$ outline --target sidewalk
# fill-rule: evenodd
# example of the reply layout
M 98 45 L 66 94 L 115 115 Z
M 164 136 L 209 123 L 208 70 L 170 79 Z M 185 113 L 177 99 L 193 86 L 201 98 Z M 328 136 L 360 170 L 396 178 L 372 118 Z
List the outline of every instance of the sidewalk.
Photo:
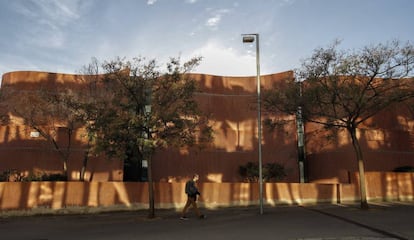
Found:
M 319 206 L 305 208 L 307 209 L 344 222 L 344 224 L 349 224 L 375 232 L 383 237 L 379 239 L 387 238 L 392 239 L 414 239 L 414 203 L 403 203 L 370 203 L 370 210 L 362 210 L 359 208 L 359 204 L 345 205 Z
M 371 203 L 370 210 L 360 210 L 356 204 L 342 205 L 288 206 L 264 207 L 264 214 L 260 216 L 258 207 L 235 208 L 227 208 L 202 211 L 207 215 L 207 219 L 197 219 L 194 215 L 189 214 L 190 220 L 179 220 L 179 213 L 172 210 L 156 210 L 157 217 L 153 219 L 146 219 L 147 211 L 109 212 L 100 214 L 82 215 L 60 215 L 17 217 L 0 218 L 0 233 L 1 239 L 13 240 L 80 239 L 94 240 L 117 239 L 178 239 L 182 240 L 189 239 L 223 239 L 227 240 L 236 239 L 260 240 L 265 239 L 335 240 L 339 239 L 345 240 L 406 239 L 414 240 L 414 203 Z

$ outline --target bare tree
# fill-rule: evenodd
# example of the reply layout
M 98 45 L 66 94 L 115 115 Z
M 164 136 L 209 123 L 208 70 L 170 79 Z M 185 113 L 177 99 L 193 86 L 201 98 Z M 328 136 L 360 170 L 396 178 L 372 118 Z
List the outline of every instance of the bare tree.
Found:
M 67 112 L 65 106 L 56 102 L 55 97 L 56 93 L 52 90 L 39 88 L 39 89 L 27 91 L 14 89 L 12 86 L 2 88 L 2 101 L 13 104 L 5 104 L 7 109 L 8 113 L 18 117 L 22 119 L 24 125 L 28 126 L 39 133 L 44 139 L 52 145 L 62 161 L 62 171 L 64 176 L 68 179 L 68 163 L 72 146 L 73 135 L 76 124 L 76 120 L 71 114 Z M 58 140 L 59 136 L 66 136 L 67 140 Z

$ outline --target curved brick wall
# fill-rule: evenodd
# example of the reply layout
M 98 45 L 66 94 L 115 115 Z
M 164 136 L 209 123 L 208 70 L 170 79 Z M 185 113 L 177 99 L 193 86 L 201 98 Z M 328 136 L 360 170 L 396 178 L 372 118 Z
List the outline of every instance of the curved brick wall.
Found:
M 213 145 L 210 149 L 168 149 L 157 152 L 153 159 L 153 172 L 155 180 L 164 181 L 180 181 L 189 177 L 195 172 L 199 173 L 203 181 L 221 182 L 240 181 L 237 167 L 249 161 L 257 161 L 257 122 L 256 97 L 256 77 L 228 77 L 197 74 L 191 75 L 198 81 L 202 92 L 195 95 L 203 110 L 210 114 L 215 133 L 215 139 Z M 17 169 L 23 171 L 29 171 L 35 169 L 43 169 L 55 171 L 59 171 L 61 163 L 49 144 L 40 138 L 30 138 L 31 129 L 25 126 L 15 117 L 9 126 L 0 127 L 0 171 L 11 169 Z M 76 89 L 82 79 L 82 75 L 76 75 L 40 72 L 22 71 L 3 74 L 2 88 L 15 89 L 19 95 L 16 99 L 24 98 L 25 94 L 30 91 L 42 88 L 57 91 L 61 88 L 67 88 Z M 296 162 L 296 141 L 294 123 L 277 132 L 263 131 L 263 162 L 279 162 L 285 165 L 288 170 L 287 181 L 297 181 L 298 177 Z M 97 181 L 104 180 L 122 180 L 122 162 L 114 161 L 109 162 L 102 159 L 94 159 L 88 166 L 87 177 Z M 69 164 L 72 179 L 77 179 L 82 159 L 82 149 L 81 128 L 76 133 L 75 143 Z M 291 71 L 277 74 L 262 76 L 262 88 L 270 88 L 273 82 L 294 77 Z M 15 104 L 12 100 L 9 104 Z
M 196 95 L 202 109 L 210 114 L 215 133 L 214 145 L 208 149 L 170 149 L 158 151 L 153 158 L 153 174 L 156 181 L 168 182 L 183 181 L 195 172 L 199 173 L 203 182 L 228 182 L 241 180 L 238 174 L 238 167 L 249 161 L 257 161 L 257 144 L 256 77 L 232 77 L 192 74 L 198 82 L 202 91 Z M 403 103 L 376 116 L 368 121 L 369 127 L 358 132 L 365 155 L 367 171 L 390 171 L 400 165 L 414 165 L 414 152 L 413 117 Z M 309 178 L 311 181 L 348 182 L 352 174 L 357 168 L 353 150 L 347 132 L 337 132 L 337 140 L 333 141 L 326 137 L 328 133 L 319 127 L 308 123 L 305 128 Z M 16 119 L 9 125 L 0 127 L 0 172 L 9 169 L 28 171 L 35 169 L 54 171 L 59 171 L 61 164 L 49 143 L 39 138 L 30 138 L 30 129 Z M 288 171 L 287 182 L 298 182 L 296 131 L 294 122 L 275 132 L 269 132 L 263 125 L 263 139 L 262 144 L 263 162 L 278 162 L 284 164 Z M 3 75 L 2 88 L 14 88 L 23 98 L 28 91 L 45 88 L 57 91 L 61 88 L 69 88 L 76 89 L 82 79 L 80 75 L 25 71 L 7 73 Z M 87 178 L 95 181 L 122 180 L 122 162 L 93 159 L 88 165 Z M 69 165 L 69 169 L 72 179 L 77 179 L 83 156 L 82 149 L 81 128 L 76 133 L 75 143 Z M 262 89 L 270 88 L 274 82 L 293 77 L 293 71 L 262 76 Z

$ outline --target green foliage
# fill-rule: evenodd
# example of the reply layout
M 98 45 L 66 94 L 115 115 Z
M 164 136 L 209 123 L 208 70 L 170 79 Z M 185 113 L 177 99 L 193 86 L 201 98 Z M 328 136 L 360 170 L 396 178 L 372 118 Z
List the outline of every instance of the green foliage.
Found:
M 294 114 L 300 109 L 304 121 L 320 124 L 329 129 L 346 129 L 350 136 L 356 155 L 360 175 L 361 207 L 367 207 L 364 171 L 364 159 L 357 135 L 357 130 L 361 124 L 378 113 L 394 104 L 414 98 L 414 78 L 409 78 L 414 72 L 414 47 L 411 43 L 402 44 L 397 41 L 389 42 L 382 44 L 367 46 L 359 50 L 347 51 L 338 50 L 339 40 L 329 47 L 316 49 L 311 57 L 303 61 L 302 67 L 296 73 L 297 81 L 291 80 L 280 88 L 275 87 L 264 94 L 264 108 L 271 113 L 282 113 Z
M 18 172 L 16 170 L 12 169 L 7 169 L 9 170 L 6 170 L 0 173 L 0 182 L 7 182 L 15 178 L 13 177 L 16 176 L 17 176 Z
M 143 160 L 148 160 L 148 171 L 151 170 L 150 158 L 156 149 L 168 147 L 198 146 L 203 147 L 210 143 L 212 139 L 212 128 L 208 124 L 208 119 L 200 110 L 194 96 L 198 89 L 196 82 L 189 73 L 202 59 L 198 57 L 181 64 L 180 59 L 171 58 L 165 69 L 161 69 L 155 60 L 147 60 L 143 58 L 135 58 L 131 60 L 117 58 L 113 60 L 101 62 L 95 59 L 83 69 L 82 84 L 76 91 L 66 91 L 59 97 L 79 121 L 83 122 L 87 133 L 87 155 L 93 155 L 103 154 L 108 157 L 124 161 L 124 167 L 135 166 Z M 132 171 L 141 172 L 140 168 L 135 167 Z M 148 179 L 149 183 L 151 174 L 148 172 Z M 133 176 L 129 174 L 123 177 Z M 85 159 L 89 158 L 86 154 Z
M 16 170 L 10 169 L 11 170 L 6 170 L 1 173 L 0 174 L 0 182 L 22 182 L 43 181 L 67 181 L 67 177 L 63 174 L 57 173 L 33 172 L 31 172 L 27 175 L 23 173 Z
M 249 182 L 256 182 L 258 181 L 259 173 L 259 167 L 257 163 L 249 162 L 245 165 L 239 166 L 239 175 L 245 180 Z
M 57 174 L 45 174 L 41 175 L 40 181 L 66 181 L 68 180 L 66 176 L 65 175 L 56 173 Z
M 39 83 L 36 89 L 32 89 L 24 93 L 13 85 L 6 86 L 2 91 L 0 98 L 0 123 L 10 124 L 10 116 L 17 116 L 22 119 L 24 125 L 38 132 L 42 138 L 48 142 L 57 152 L 60 158 L 59 160 L 62 164 L 62 170 L 67 175 L 67 166 L 71 150 L 73 137 L 72 135 L 78 122 L 74 118 L 70 111 L 60 102 L 56 100 L 57 96 L 66 89 L 63 84 L 58 84 L 45 86 L 43 83 Z M 67 141 L 59 141 L 58 139 L 65 135 Z
M 278 163 L 267 163 L 263 165 L 262 170 L 263 180 L 267 182 L 277 181 L 281 181 L 282 180 L 287 176 L 286 173 L 284 166 Z M 244 165 L 240 166 L 239 167 L 239 174 L 245 181 L 250 182 L 257 182 L 259 178 L 259 167 L 258 163 L 250 162 L 249 162 Z
M 286 168 L 282 165 L 277 163 L 268 163 L 264 165 L 263 171 L 263 175 L 266 181 L 273 181 L 271 180 L 278 181 L 283 180 L 287 175 L 285 169 Z
M 264 92 L 264 105 L 266 110 L 276 113 L 281 112 L 294 115 L 300 106 L 303 118 L 307 121 L 318 123 L 330 128 L 357 128 L 359 124 L 384 109 L 395 103 L 404 101 L 414 97 L 414 85 L 412 80 L 406 78 L 413 74 L 414 64 L 414 47 L 409 43 L 404 45 L 397 41 L 365 47 L 359 50 L 349 51 L 342 51 L 338 49 L 339 43 L 338 41 L 328 47 L 316 49 L 311 57 L 303 61 L 302 67 L 296 73 L 296 81 L 290 79 L 276 83 L 273 89 Z
M 211 141 L 211 128 L 207 123 L 207 118 L 200 111 L 193 95 L 197 90 L 196 82 L 187 74 L 200 62 L 201 58 L 194 58 L 184 64 L 180 64 L 180 59 L 171 58 L 167 64 L 164 73 L 160 70 L 155 60 L 147 61 L 141 57 L 129 61 L 120 58 L 100 64 L 95 60 L 86 70 L 96 72 L 85 72 L 91 78 L 85 78 L 85 91 L 78 96 L 71 97 L 73 109 L 79 112 L 79 116 L 85 120 L 89 134 L 94 140 L 94 153 L 104 152 L 108 156 L 128 160 L 130 149 L 134 148 L 138 150 L 137 157 L 149 156 L 157 148 L 170 146 L 189 146 Z M 98 72 L 103 73 L 96 78 Z M 101 71 L 96 70 L 101 66 Z

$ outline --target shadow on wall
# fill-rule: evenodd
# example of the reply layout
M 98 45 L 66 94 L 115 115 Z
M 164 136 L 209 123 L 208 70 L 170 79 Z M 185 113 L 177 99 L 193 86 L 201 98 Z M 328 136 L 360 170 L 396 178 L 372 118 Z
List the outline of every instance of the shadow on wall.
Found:
M 257 152 L 258 141 L 257 134 L 256 82 L 255 77 L 227 77 L 196 74 L 192 75 L 199 83 L 200 91 L 196 96 L 202 110 L 208 113 L 214 129 L 215 141 L 209 149 L 171 149 L 158 151 L 153 158 L 153 173 L 155 181 L 180 181 L 185 180 L 195 172 L 199 173 L 202 181 L 219 182 L 239 181 L 238 167 L 248 162 L 258 161 Z M 9 125 L 0 130 L 0 161 L 2 166 L 29 171 L 36 168 L 54 171 L 60 169 L 61 163 L 58 159 L 57 153 L 53 152 L 46 141 L 41 141 L 29 138 L 31 129 L 22 125 L 18 126 Z M 275 162 L 282 164 L 288 171 L 287 182 L 298 182 L 297 159 L 297 151 L 295 123 L 292 123 L 277 131 L 271 132 L 263 126 L 262 154 L 264 163 Z M 3 75 L 2 88 L 11 88 L 21 95 L 14 99 L 23 98 L 25 93 L 41 89 L 48 89 L 52 91 L 59 91 L 59 89 L 82 89 L 81 76 L 64 74 L 33 72 L 14 72 Z M 118 172 L 123 170 L 119 163 L 108 163 L 103 159 L 98 158 L 93 168 L 88 166 L 89 174 L 94 176 L 107 175 L 99 180 L 121 180 L 123 175 Z M 75 179 L 81 165 L 85 143 L 82 139 L 77 138 L 74 143 L 74 148 L 71 153 L 70 164 L 70 170 Z M 284 73 L 262 76 L 262 88 L 270 88 L 274 82 L 293 77 L 293 72 Z M 80 131 L 76 135 L 81 135 Z
M 148 187 L 146 183 L 118 182 L 9 182 L 0 184 L 0 210 L 6 210 L 67 209 L 75 207 L 98 208 L 127 208 L 144 209 L 148 208 Z M 326 202 L 337 202 L 337 186 L 333 184 L 309 184 L 287 183 L 266 183 L 264 189 L 264 196 L 265 204 L 273 206 L 280 204 L 300 204 L 312 204 Z M 249 183 L 202 183 L 200 187 L 201 195 L 199 199 L 200 205 L 208 208 L 257 205 L 259 197 L 257 184 Z M 155 188 L 155 202 L 157 208 L 182 208 L 186 200 L 184 192 L 185 183 L 156 183 Z
M 60 152 L 57 149 L 52 143 L 41 136 L 38 132 L 31 128 L 24 118 L 19 117 L 19 114 L 14 113 L 13 109 L 20 109 L 23 114 L 27 114 L 29 117 L 39 115 L 38 109 L 36 109 L 37 103 L 34 92 L 41 90 L 46 90 L 50 92 L 57 92 L 69 89 L 77 90 L 83 88 L 81 76 L 75 75 L 38 72 L 13 72 L 3 75 L 2 87 L 3 97 L 9 95 L 1 103 L 9 106 L 10 112 L 5 113 L 4 108 L 2 114 L 7 114 L 8 118 L 5 125 L 0 127 L 0 172 L 8 170 L 13 170 L 26 174 L 39 172 L 60 173 L 63 171 L 63 162 L 61 154 L 69 154 L 68 165 L 68 173 L 69 180 L 78 180 L 79 178 L 86 147 L 85 135 L 81 126 L 72 128 L 73 131 L 70 136 L 68 126 L 61 122 L 51 119 L 54 123 L 53 127 L 46 125 L 42 126 L 46 132 L 54 132 L 50 135 L 55 139 Z M 97 157 L 91 157 L 88 162 L 85 176 L 87 180 L 104 181 L 122 181 L 122 161 L 108 161 L 103 158 Z M 21 110 L 19 106 L 24 106 Z
M 189 179 L 194 172 L 200 174 L 202 182 L 237 182 L 242 180 L 238 173 L 239 166 L 244 165 L 248 162 L 257 162 L 258 158 L 256 81 L 256 77 L 229 77 L 195 74 L 191 75 L 199 84 L 200 92 L 195 95 L 201 109 L 209 115 L 210 122 L 214 130 L 214 142 L 211 147 L 203 149 L 195 148 L 171 149 L 158 151 L 153 158 L 154 179 L 165 182 L 174 182 Z M 281 163 L 288 171 L 288 175 L 285 181 L 292 182 L 298 182 L 297 157 L 296 128 L 293 116 L 283 116 L 293 121 L 276 131 L 271 131 L 263 124 L 262 155 L 263 163 Z M 262 88 L 270 88 L 274 82 L 294 77 L 292 72 L 262 76 Z
M 215 140 L 211 147 L 204 149 L 192 148 L 160 150 L 153 157 L 154 177 L 156 181 L 170 182 L 185 181 L 195 172 L 199 173 L 203 182 L 232 182 L 241 180 L 238 174 L 238 166 L 258 161 L 256 81 L 255 77 L 228 77 L 195 74 L 190 75 L 199 82 L 200 91 L 196 96 L 202 110 L 208 113 L 215 132 Z M 366 162 L 366 171 L 389 171 L 396 167 L 404 165 L 414 165 L 413 154 L 414 138 L 412 132 L 413 123 L 412 113 L 405 107 L 393 107 L 377 115 L 368 121 L 359 134 Z M 309 179 L 314 181 L 349 182 L 350 174 L 357 169 L 353 149 L 347 133 L 343 131 L 327 132 L 318 127 L 307 123 L 307 149 L 309 164 Z M 0 170 L 15 169 L 27 172 L 35 170 L 58 171 L 61 167 L 61 162 L 52 147 L 45 141 L 29 137 L 31 129 L 21 124 L 15 125 L 10 124 L 0 128 Z M 296 133 L 294 120 L 282 128 L 272 132 L 263 126 L 262 154 L 264 163 L 276 162 L 284 165 L 288 171 L 287 182 L 298 182 Z M 16 95 L 15 99 L 23 98 L 27 92 L 43 89 L 54 91 L 61 89 L 82 89 L 81 76 L 64 74 L 33 72 L 14 72 L 3 75 L 2 90 L 9 88 L 16 90 L 21 95 Z M 97 158 L 90 161 L 87 178 L 99 181 L 106 180 L 122 180 L 122 162 L 110 161 Z M 70 177 L 76 180 L 83 157 L 84 141 L 76 137 L 69 164 Z M 284 73 L 262 76 L 262 88 L 270 88 L 274 82 L 293 77 L 292 71 Z M 81 135 L 81 130 L 77 128 L 77 136 Z M 62 137 L 58 140 L 64 142 L 66 138 Z M 284 116 L 289 120 L 293 116 Z
M 409 111 L 406 104 L 399 104 L 401 105 L 391 107 L 379 113 L 365 122 L 358 131 L 358 135 L 363 153 L 366 171 L 376 171 L 389 172 L 400 166 L 414 166 L 414 137 L 413 126 L 414 124 L 412 112 Z M 357 163 L 354 150 L 348 133 L 344 130 L 328 131 L 317 125 L 308 123 L 306 126 L 307 149 L 309 165 L 309 177 L 310 181 L 324 182 L 334 182 L 349 183 L 352 173 L 357 171 Z
M 114 182 L 9 182 L 5 183 L 0 183 L 0 201 L 2 210 L 47 208 L 56 209 L 62 209 L 72 207 L 104 207 L 120 205 L 127 207 L 132 207 L 132 205 L 137 204 L 144 206 L 148 203 L 147 193 L 148 191 L 146 184 Z
M 122 209 L 148 209 L 148 183 L 128 182 L 1 182 L 0 187 L 0 210 L 4 211 L 13 210 L 37 210 L 41 211 L 68 209 L 91 211 L 95 208 L 102 211 L 106 208 L 111 210 Z M 272 206 L 283 205 L 296 205 L 326 203 L 357 202 L 359 197 L 357 184 L 275 183 L 265 183 L 264 188 L 264 204 Z M 201 195 L 199 199 L 200 205 L 207 208 L 258 205 L 259 194 L 257 183 L 205 183 L 199 183 Z M 367 183 L 369 187 L 368 196 L 369 201 L 410 201 L 414 200 L 414 173 L 385 173 L 373 172 L 367 174 Z M 184 191 L 185 183 L 155 183 L 155 205 L 157 209 L 181 209 L 187 200 Z
M 63 164 L 61 157 L 57 150 L 53 148 L 51 143 L 41 137 L 31 137 L 33 130 L 25 126 L 20 126 L 10 125 L 5 127 L 0 127 L 0 136 L 3 141 L 0 145 L 0 173 L 11 170 L 27 175 L 31 174 L 54 173 L 61 173 Z M 108 161 L 102 157 L 90 157 L 87 166 L 85 176 L 85 180 L 90 181 L 122 181 L 122 162 L 117 160 Z M 69 180 L 79 180 L 81 170 L 85 152 L 85 147 L 80 139 L 72 139 L 68 164 Z M 57 139 L 59 146 L 66 146 L 67 139 L 67 135 L 64 128 L 62 128 Z M 76 129 L 74 136 L 78 135 Z

